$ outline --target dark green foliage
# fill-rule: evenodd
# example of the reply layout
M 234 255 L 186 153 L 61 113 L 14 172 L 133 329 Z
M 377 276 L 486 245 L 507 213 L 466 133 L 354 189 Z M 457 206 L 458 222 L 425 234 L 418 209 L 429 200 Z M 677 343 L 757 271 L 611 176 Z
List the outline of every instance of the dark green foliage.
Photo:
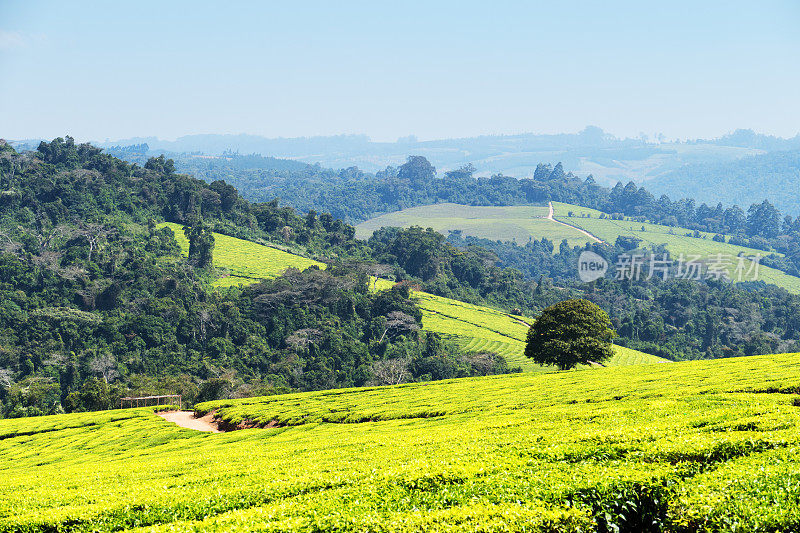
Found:
M 425 157 L 419 156 L 409 156 L 406 163 L 400 166 L 398 170 L 398 178 L 407 180 L 413 185 L 422 184 L 430 181 L 436 176 L 436 170 Z
M 113 387 L 104 381 L 93 378 L 89 378 L 83 382 L 79 390 L 67 394 L 64 404 L 64 409 L 70 412 L 84 411 L 103 410 L 112 409 L 120 405 L 119 398 L 123 395 L 119 387 Z
M 531 327 L 528 333 L 525 355 L 541 365 L 555 365 L 564 370 L 573 368 L 579 364 L 601 363 L 613 355 L 611 340 L 616 336 L 607 313 L 591 302 L 584 299 L 574 299 L 564 301 L 546 308 Z
M 368 275 L 358 268 L 332 267 L 326 270 L 288 271 L 284 277 L 243 288 L 217 292 L 204 284 L 213 255 L 213 231 L 224 231 L 240 237 L 271 239 L 309 251 L 355 258 L 370 256 L 366 246 L 353 240 L 353 228 L 327 214 L 301 217 L 276 202 L 253 205 L 241 199 L 234 188 L 219 180 L 209 184 L 175 173 L 171 160 L 152 157 L 143 168 L 117 160 L 88 145 L 76 146 L 71 137 L 41 144 L 39 152 L 20 155 L 4 145 L 0 159 L 0 180 L 16 194 L 3 196 L 0 205 L 0 416 L 22 416 L 115 407 L 121 395 L 182 394 L 187 402 L 224 397 L 360 385 L 374 381 L 373 364 L 403 350 L 438 357 L 443 354 L 425 352 L 427 343 L 420 335 L 421 314 L 405 286 L 378 293 L 368 292 Z M 156 229 L 155 221 L 163 219 L 184 223 L 191 248 L 187 265 L 169 229 Z M 449 345 L 438 347 L 463 368 L 462 354 Z M 495 361 L 490 371 L 507 369 L 502 361 Z M 466 364 L 466 376 L 480 371 Z M 405 379 L 418 379 L 412 368 Z
M 421 313 L 409 298 L 409 284 L 439 295 L 521 311 L 529 317 L 566 298 L 586 298 L 607 311 L 621 336 L 618 343 L 674 359 L 732 356 L 798 350 L 800 298 L 761 283 L 734 287 L 727 283 L 647 280 L 627 283 L 603 279 L 589 286 L 575 282 L 575 260 L 582 249 L 542 240 L 524 246 L 453 236 L 446 242 L 440 234 L 420 228 L 380 230 L 366 243 L 353 240 L 353 228 L 330 214 L 311 212 L 302 217 L 276 200 L 261 204 L 248 203 L 225 181 L 204 182 L 176 173 L 167 158 L 151 158 L 142 169 L 67 138 L 41 144 L 39 152 L 21 155 L 0 143 L 0 397 L 4 416 L 53 413 L 61 407 L 77 410 L 112 404 L 120 394 L 182 393 L 190 403 L 198 396 L 247 395 L 376 383 L 376 369 L 389 360 L 403 380 L 433 379 L 510 371 L 504 361 L 490 354 L 463 355 L 453 346 L 420 332 Z M 582 181 L 542 164 L 534 180 L 520 181 L 508 177 L 474 180 L 468 167 L 435 179 L 432 168 L 418 160 L 406 170 L 422 181 L 417 188 L 391 168 L 373 180 L 351 168 L 340 183 L 363 183 L 400 203 L 422 201 L 441 194 L 449 200 L 504 203 L 540 199 L 583 199 L 590 205 L 615 200 L 618 214 L 652 203 L 647 193 L 630 185 L 607 193 L 590 180 Z M 182 257 L 169 229 L 156 230 L 155 222 L 165 219 L 186 225 L 195 243 L 191 262 L 210 265 L 212 230 L 252 240 L 268 240 L 352 266 L 288 273 L 285 277 L 243 289 L 215 292 L 205 285 L 212 272 L 191 268 Z M 661 199 L 656 202 L 677 221 L 680 216 L 742 228 L 775 215 L 766 205 L 747 216 L 739 208 L 709 210 Z M 363 260 L 369 261 L 369 270 L 405 283 L 376 295 L 368 292 Z M 613 264 L 622 247 L 590 246 Z M 764 246 L 792 247 L 792 237 L 764 239 Z M 792 268 L 799 254 L 785 259 L 766 258 L 763 262 Z M 361 185 L 334 198 L 346 208 Z M 781 231 L 795 232 L 796 220 L 783 220 Z
M 190 262 L 199 268 L 207 268 L 212 266 L 213 255 L 213 251 L 215 243 L 213 232 L 202 220 L 198 220 L 184 227 L 184 232 L 189 242 L 188 258 Z
M 615 242 L 615 246 L 625 251 L 629 251 L 638 248 L 642 240 L 635 237 L 629 236 L 621 235 L 617 237 Z
M 780 214 L 770 202 L 765 200 L 760 204 L 753 204 L 748 211 L 747 222 L 747 230 L 749 235 L 769 238 L 777 236 L 781 232 Z M 791 221 L 785 225 L 791 228 Z

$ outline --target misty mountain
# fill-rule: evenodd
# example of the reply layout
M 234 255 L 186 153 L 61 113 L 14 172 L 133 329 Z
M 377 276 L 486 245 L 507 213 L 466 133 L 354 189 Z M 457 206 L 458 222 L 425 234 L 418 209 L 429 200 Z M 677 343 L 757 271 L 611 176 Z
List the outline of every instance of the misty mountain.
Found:
M 711 163 L 698 163 L 685 166 L 648 183 L 648 187 L 656 194 L 665 194 L 676 197 L 680 196 L 693 197 L 699 202 L 747 205 L 755 199 L 767 198 L 782 212 L 788 214 L 798 214 L 800 210 L 800 150 L 774 152 L 743 158 L 735 161 Z
M 225 153 L 258 154 L 336 169 L 356 166 L 368 172 L 375 172 L 389 166 L 400 166 L 409 154 L 424 156 L 441 171 L 453 170 L 467 163 L 474 164 L 478 176 L 503 174 L 521 177 L 532 175 L 540 161 L 562 162 L 564 167 L 580 175 L 592 174 L 599 183 L 612 184 L 619 180 L 643 182 L 657 179 L 689 165 L 716 165 L 729 163 L 743 157 L 758 155 L 776 149 L 787 149 L 800 143 L 800 137 L 785 139 L 757 134 L 749 130 L 741 130 L 717 139 L 680 142 L 652 142 L 645 137 L 620 139 L 592 125 L 577 133 L 543 134 L 491 135 L 465 138 L 418 141 L 413 135 L 393 142 L 376 142 L 363 135 L 291 138 L 269 138 L 253 135 L 188 135 L 168 142 L 154 137 L 133 138 L 98 144 L 109 149 L 126 145 L 148 145 L 151 153 L 189 153 L 197 155 L 220 156 Z

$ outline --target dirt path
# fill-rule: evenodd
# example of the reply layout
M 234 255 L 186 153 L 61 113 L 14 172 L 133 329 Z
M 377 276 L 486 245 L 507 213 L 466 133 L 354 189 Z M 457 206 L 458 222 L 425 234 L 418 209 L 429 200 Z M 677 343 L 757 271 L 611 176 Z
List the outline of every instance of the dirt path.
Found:
M 521 319 L 514 315 L 510 314 L 506 314 L 506 316 L 517 322 L 526 326 L 526 327 L 530 327 L 532 325 L 526 321 Z
M 578 227 L 561 221 L 554 218 L 554 210 L 553 203 L 549 201 L 549 213 L 547 219 L 554 222 L 574 229 L 578 231 L 598 243 L 604 244 L 605 242 L 594 235 Z
M 195 418 L 193 411 L 167 411 L 156 413 L 161 417 L 168 421 L 176 424 L 181 427 L 198 431 L 218 433 L 221 432 L 217 425 L 213 420 L 213 415 L 209 414 L 201 418 Z

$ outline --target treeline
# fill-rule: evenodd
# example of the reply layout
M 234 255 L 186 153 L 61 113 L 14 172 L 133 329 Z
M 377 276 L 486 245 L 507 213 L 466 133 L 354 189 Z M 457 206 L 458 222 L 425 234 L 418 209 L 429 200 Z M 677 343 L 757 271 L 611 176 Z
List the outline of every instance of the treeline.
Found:
M 210 159 L 188 162 L 182 160 L 182 168 L 208 180 L 218 179 L 222 175 L 246 197 L 254 201 L 265 201 L 277 198 L 303 212 L 313 210 L 329 212 L 337 218 L 356 223 L 382 213 L 395 211 L 419 205 L 448 202 L 471 205 L 514 205 L 544 201 L 553 196 L 562 201 L 594 206 L 601 200 L 594 197 L 603 190 L 591 180 L 587 181 L 576 178 L 570 173 L 565 173 L 560 163 L 554 168 L 547 165 L 540 165 L 534 178 L 519 180 L 511 176 L 496 175 L 490 178 L 474 178 L 475 169 L 470 164 L 437 177 L 436 169 L 423 156 L 412 156 L 400 167 L 389 167 L 374 174 L 366 173 L 355 167 L 334 171 L 316 166 L 307 166 L 301 170 L 267 170 L 255 167 L 243 168 L 243 155 L 228 161 Z
M 102 223 L 109 215 L 123 217 L 143 225 L 155 219 L 189 224 L 202 218 L 212 223 L 215 230 L 238 237 L 282 241 L 291 246 L 298 246 L 309 253 L 340 254 L 350 255 L 360 245 L 352 239 L 355 229 L 329 215 L 322 215 L 312 224 L 289 207 L 280 207 L 277 200 L 258 204 L 243 200 L 236 189 L 221 179 L 208 183 L 176 172 L 174 162 L 161 156 L 149 159 L 143 167 L 115 158 L 88 144 L 75 145 L 74 140 L 69 137 L 41 143 L 37 152 L 18 155 L 6 144 L 0 158 L 0 223 L 6 227 L 19 227 L 27 231 L 47 232 L 61 224 Z
M 404 286 L 417 285 L 430 292 L 475 303 L 485 303 L 534 316 L 548 305 L 571 297 L 586 297 L 609 312 L 623 344 L 677 360 L 800 350 L 800 300 L 786 291 L 764 285 L 734 286 L 729 283 L 645 280 L 633 283 L 604 280 L 588 286 L 572 281 L 579 249 L 541 239 L 522 246 L 441 235 L 421 228 L 383 229 L 366 242 L 355 240 L 353 228 L 331 214 L 311 212 L 301 215 L 273 200 L 262 203 L 247 202 L 225 180 L 206 182 L 176 173 L 173 161 L 162 157 L 148 159 L 142 167 L 118 160 L 89 145 L 77 145 L 69 138 L 41 144 L 37 153 L 18 154 L 0 142 L 0 400 L 4 417 L 110 407 L 121 394 L 183 393 L 189 401 L 275 392 L 509 372 L 506 362 L 491 354 L 466 355 L 437 336 L 420 331 L 420 314 Z M 214 243 L 207 241 L 212 230 L 243 238 L 276 242 L 301 253 L 326 259 L 330 269 L 288 273 L 283 277 L 243 289 L 211 290 L 208 284 L 218 274 L 207 266 Z M 563 169 L 542 166 L 531 199 L 560 189 L 576 203 L 609 202 L 612 193 L 588 181 L 563 175 Z M 425 160 L 412 158 L 390 178 L 425 188 L 440 186 L 434 170 Z M 201 249 L 190 262 L 181 256 L 170 231 L 155 228 L 160 219 L 185 224 Z M 365 289 L 368 273 L 408 283 L 375 295 Z M 459 195 L 477 191 L 469 168 L 447 179 L 465 184 Z M 611 262 L 627 246 L 590 246 Z M 639 204 L 624 201 L 634 190 L 623 188 L 615 197 L 623 210 Z M 504 201 L 515 197 L 518 180 L 495 178 L 510 190 Z M 483 180 L 486 194 L 499 189 Z
M 210 184 L 175 173 L 173 162 L 162 157 L 149 159 L 144 167 L 128 164 L 69 138 L 41 144 L 37 152 L 21 155 L 0 143 L 0 410 L 1 416 L 22 416 L 114 407 L 122 394 L 182 393 L 188 402 L 224 397 L 510 372 L 504 360 L 489 353 L 476 358 L 435 336 L 421 331 L 421 314 L 404 287 L 375 294 L 368 291 L 368 277 L 363 268 L 337 266 L 335 260 L 327 270 L 290 271 L 283 277 L 241 289 L 211 290 L 207 282 L 217 276 L 207 261 L 186 261 L 169 229 L 157 229 L 155 221 L 164 219 L 187 224 L 189 237 L 213 251 L 211 228 L 254 239 L 268 239 L 331 257 L 359 258 L 370 255 L 367 246 L 353 239 L 353 228 L 328 215 L 302 217 L 274 202 L 254 205 L 241 199 L 233 188 L 221 181 Z
M 580 179 L 564 171 L 562 165 L 539 164 L 532 178 L 521 179 L 500 175 L 489 178 L 476 178 L 471 165 L 439 175 L 427 159 L 421 156 L 412 156 L 400 167 L 388 167 L 374 175 L 366 174 L 354 167 L 337 172 L 309 166 L 302 171 L 265 174 L 256 170 L 230 170 L 227 175 L 232 183 L 243 188 L 245 194 L 257 200 L 276 197 L 302 211 L 326 210 L 336 217 L 356 223 L 382 213 L 395 211 L 415 206 L 446 202 L 470 205 L 515 205 L 558 201 L 598 209 L 615 217 L 622 216 L 638 220 L 714 233 L 716 239 L 769 252 L 778 252 L 786 256 L 785 260 L 770 258 L 767 264 L 793 275 L 800 275 L 800 217 L 783 216 L 768 200 L 751 204 L 746 211 L 738 206 L 697 204 L 693 199 L 672 200 L 664 194 L 657 198 L 645 188 L 630 182 L 626 185 L 618 183 L 611 189 L 599 186 L 592 177 Z M 220 173 L 210 162 L 203 175 L 208 179 Z

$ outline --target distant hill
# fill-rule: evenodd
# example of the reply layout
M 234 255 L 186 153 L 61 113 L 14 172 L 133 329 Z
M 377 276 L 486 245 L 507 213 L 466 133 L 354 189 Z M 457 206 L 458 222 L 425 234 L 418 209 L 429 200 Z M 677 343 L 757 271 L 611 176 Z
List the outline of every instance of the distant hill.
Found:
M 655 247 L 663 244 L 673 257 L 696 255 L 709 260 L 720 254 L 728 257 L 766 255 L 763 251 L 726 242 L 715 242 L 713 233 L 692 231 L 686 228 L 654 224 L 633 220 L 629 217 L 622 220 L 613 220 L 608 213 L 565 203 L 553 202 L 555 220 L 547 219 L 548 206 L 469 206 L 446 203 L 410 208 L 376 217 L 356 225 L 356 237 L 369 238 L 373 232 L 383 227 L 408 227 L 413 226 L 430 227 L 446 236 L 451 234 L 495 241 L 513 241 L 523 246 L 530 240 L 547 239 L 557 245 L 565 238 L 570 246 L 583 245 L 592 240 L 580 233 L 579 228 L 608 243 L 614 243 L 620 235 L 642 241 L 642 246 Z M 772 283 L 800 295 L 800 278 L 760 264 L 759 278 L 768 283 Z M 525 271 L 524 264 L 507 264 L 513 267 Z
M 768 135 L 758 134 L 749 129 L 736 129 L 738 130 L 710 142 L 722 146 L 733 146 L 771 151 L 792 150 L 800 149 L 800 134 L 788 139 Z
M 747 205 L 755 198 L 766 198 L 785 214 L 800 215 L 800 148 L 796 150 L 773 152 L 725 162 L 705 162 L 686 165 L 648 183 L 648 187 L 653 193 L 674 196 L 693 197 L 699 202 Z
M 349 135 L 291 138 L 268 138 L 255 135 L 228 135 L 208 134 L 183 136 L 173 141 L 167 141 L 152 137 L 139 137 L 97 144 L 106 147 L 147 143 L 152 150 L 174 153 L 198 153 L 206 155 L 221 155 L 226 152 L 253 153 L 338 169 L 356 166 L 365 171 L 374 172 L 402 164 L 409 154 L 426 156 L 441 173 L 472 162 L 479 177 L 500 173 L 523 177 L 532 175 L 539 161 L 562 162 L 565 168 L 583 176 L 593 174 L 598 183 L 611 184 L 619 180 L 640 182 L 654 179 L 688 164 L 732 162 L 739 158 L 775 150 L 800 149 L 800 137 L 785 139 L 757 134 L 749 130 L 739 130 L 717 139 L 676 142 L 653 141 L 646 138 L 618 138 L 597 127 L 590 126 L 577 133 L 547 134 L 524 133 L 511 135 L 490 135 L 466 138 L 419 141 L 412 136 L 393 142 L 376 142 L 363 135 Z

